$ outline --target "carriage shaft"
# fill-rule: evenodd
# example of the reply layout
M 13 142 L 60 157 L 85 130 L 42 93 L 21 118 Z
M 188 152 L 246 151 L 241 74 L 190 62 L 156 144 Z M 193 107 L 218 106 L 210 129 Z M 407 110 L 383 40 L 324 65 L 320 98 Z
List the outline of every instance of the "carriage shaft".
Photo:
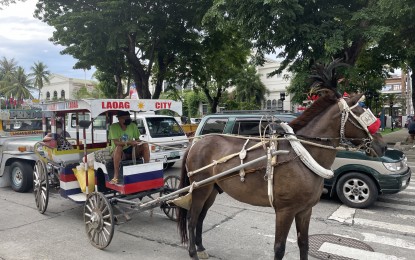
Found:
M 156 199 L 143 204 L 140 204 L 139 207 L 146 207 L 155 203 L 156 202 L 165 201 L 174 197 L 176 197 L 182 193 L 190 190 L 193 184 L 196 189 L 199 186 L 203 185 L 227 175 L 241 169 L 261 161 L 267 159 L 267 155 L 265 155 L 260 157 L 246 163 L 240 165 L 233 168 L 220 173 L 198 182 L 195 182 L 189 186 L 183 188 L 170 193 Z M 271 152 L 272 156 L 273 156 L 281 154 L 287 154 L 290 152 L 287 150 L 277 150 L 279 151 L 275 151 Z

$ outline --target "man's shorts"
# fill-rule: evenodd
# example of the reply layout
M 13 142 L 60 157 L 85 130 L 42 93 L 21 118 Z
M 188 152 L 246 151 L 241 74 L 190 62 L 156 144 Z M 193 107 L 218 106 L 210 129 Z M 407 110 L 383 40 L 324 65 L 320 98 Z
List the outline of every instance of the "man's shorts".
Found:
M 123 150 L 124 155 L 125 154 L 132 155 L 133 147 L 134 146 L 129 146 L 128 148 L 124 149 Z

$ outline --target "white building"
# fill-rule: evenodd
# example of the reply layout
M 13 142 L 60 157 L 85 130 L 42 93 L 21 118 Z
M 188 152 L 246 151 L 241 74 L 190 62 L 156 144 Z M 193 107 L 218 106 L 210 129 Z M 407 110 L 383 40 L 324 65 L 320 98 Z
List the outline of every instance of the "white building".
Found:
M 280 74 L 275 75 L 272 77 L 268 77 L 268 74 L 274 71 L 279 68 L 280 64 L 279 62 L 273 60 L 267 59 L 263 66 L 257 67 L 257 71 L 259 75 L 262 82 L 271 94 L 265 96 L 266 100 L 263 106 L 263 109 L 271 109 L 282 110 L 286 111 L 295 112 L 290 96 L 286 90 L 290 83 L 291 75 L 292 74 L 285 70 Z M 282 95 L 285 95 L 285 100 L 281 100 Z
M 49 79 L 50 83 L 43 86 L 41 93 L 40 100 L 56 100 L 75 99 L 75 95 L 81 87 L 86 87 L 88 91 L 92 91 L 97 83 L 95 81 L 71 78 L 56 74 L 52 74 Z

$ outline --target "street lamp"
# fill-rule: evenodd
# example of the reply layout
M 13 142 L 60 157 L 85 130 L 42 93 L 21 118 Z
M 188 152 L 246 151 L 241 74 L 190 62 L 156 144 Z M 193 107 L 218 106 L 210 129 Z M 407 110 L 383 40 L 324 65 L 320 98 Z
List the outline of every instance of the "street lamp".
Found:
M 283 107 L 284 103 L 283 103 L 285 99 L 285 92 L 281 92 L 280 95 L 280 100 L 282 101 L 281 106 L 281 110 L 284 111 Z

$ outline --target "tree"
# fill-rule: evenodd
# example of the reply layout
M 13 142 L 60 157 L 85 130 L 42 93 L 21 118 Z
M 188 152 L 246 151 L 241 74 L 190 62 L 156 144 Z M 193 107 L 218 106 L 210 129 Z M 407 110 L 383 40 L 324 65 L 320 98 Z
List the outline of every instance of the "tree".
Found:
M 13 96 L 14 99 L 19 100 L 31 98 L 33 98 L 32 94 L 31 94 L 30 90 L 35 89 L 31 86 L 31 82 L 22 67 L 18 66 L 16 71 L 11 81 L 7 82 L 4 83 L 6 84 L 2 84 L 0 88 L 0 92 L 4 94 L 5 97 Z
M 191 55 L 182 55 L 178 57 L 168 73 L 167 81 L 172 82 L 177 82 L 181 85 L 185 85 L 190 83 L 194 84 L 194 88 L 200 89 L 205 95 L 210 108 L 211 112 L 215 113 L 224 92 L 231 87 L 234 80 L 239 73 L 244 70 L 246 64 L 250 53 L 250 42 L 243 38 L 235 28 L 228 28 L 222 31 L 216 29 L 206 25 L 203 36 L 196 42 L 191 47 L 190 51 Z
M 38 61 L 37 64 L 35 61 L 34 66 L 31 67 L 32 73 L 29 74 L 29 76 L 33 77 L 32 82 L 33 80 L 33 86 L 38 89 L 38 100 L 40 100 L 40 96 L 41 90 L 43 87 L 45 83 L 49 85 L 49 78 L 50 74 L 51 74 L 49 70 L 47 70 L 47 66 L 41 62 Z
M 5 57 L 4 56 L 0 62 L 0 81 L 4 81 L 8 82 L 12 81 L 13 78 L 13 74 L 15 74 L 17 67 L 17 63 L 13 58 L 9 60 Z
M 389 63 L 393 66 L 400 66 L 404 70 L 410 72 L 410 74 L 412 85 L 412 102 L 415 110 L 415 73 L 414 75 L 415 67 L 415 25 L 411 22 L 415 17 L 415 6 L 413 1 L 409 0 L 378 0 L 378 14 L 382 15 L 382 19 L 386 26 L 387 26 L 391 29 L 378 45 L 381 48 L 385 49 L 385 54 L 389 59 Z
M 230 24 L 236 24 L 247 38 L 252 40 L 257 51 L 257 61 L 261 64 L 264 60 L 264 54 L 276 53 L 278 58 L 282 59 L 281 66 L 269 76 L 281 73 L 286 68 L 294 75 L 288 92 L 294 93 L 294 101 L 301 102 L 308 92 L 309 85 L 306 79 L 313 64 L 318 62 L 327 63 L 335 59 L 341 58 L 345 63 L 352 65 L 345 69 L 346 76 L 343 86 L 347 88 L 370 88 L 361 84 L 370 82 L 375 77 L 382 77 L 388 69 L 384 66 L 390 59 L 387 52 L 379 53 L 380 49 L 376 48 L 380 41 L 384 40 L 391 31 L 391 27 L 384 22 L 384 15 L 380 15 L 378 1 L 361 1 L 357 0 L 345 1 L 332 0 L 328 1 L 318 0 L 314 1 L 302 0 L 297 1 L 253 0 L 242 1 L 234 0 L 217 0 L 206 16 L 205 20 L 215 23 L 220 27 Z M 354 80 L 365 77 L 364 81 L 358 82 Z M 364 72 L 368 67 L 372 68 L 369 73 Z M 366 58 L 362 58 L 362 52 Z M 377 54 L 379 58 L 375 60 Z
M 56 44 L 67 46 L 61 53 L 72 55 L 80 61 L 74 67 L 81 68 L 88 68 L 94 65 L 99 69 L 116 76 L 118 84 L 118 94 L 120 98 L 121 79 L 130 73 L 135 83 L 140 98 L 158 98 L 166 71 L 172 63 L 179 52 L 184 53 L 188 51 L 187 45 L 196 39 L 200 33 L 200 21 L 202 16 L 211 5 L 211 1 L 194 1 L 190 2 L 186 0 L 170 1 L 166 0 L 148 1 L 83 1 L 45 0 L 37 4 L 36 16 L 56 29 L 51 40 Z M 149 90 L 149 79 L 151 75 L 156 81 L 155 90 L 152 96 Z
M 265 94 L 269 94 L 269 90 L 266 89 L 265 85 L 261 82 L 259 73 L 258 75 L 256 69 L 253 65 L 249 64 L 241 71 L 237 74 L 233 82 L 236 87 L 235 92 L 236 100 L 240 102 L 252 103 L 256 105 L 256 109 L 260 109 L 262 103 L 265 99 Z

